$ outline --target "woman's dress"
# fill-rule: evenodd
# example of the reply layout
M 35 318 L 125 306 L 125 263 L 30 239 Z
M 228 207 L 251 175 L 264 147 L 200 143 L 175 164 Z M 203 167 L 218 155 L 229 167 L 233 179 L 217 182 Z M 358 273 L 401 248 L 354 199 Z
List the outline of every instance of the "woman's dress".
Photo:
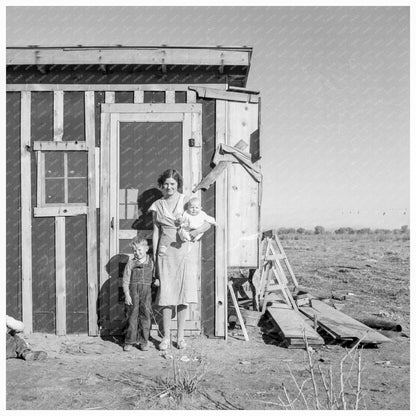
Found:
M 156 304 L 162 306 L 198 303 L 197 281 L 198 283 L 197 268 L 198 243 L 188 242 L 182 242 L 178 235 L 175 220 L 183 214 L 184 202 L 184 195 L 179 194 L 178 202 L 172 212 L 168 207 L 166 200 L 162 198 L 154 202 L 148 210 L 156 212 L 156 223 L 159 229 L 159 238 L 157 250 L 157 274 L 160 281 L 160 285 L 156 301 Z

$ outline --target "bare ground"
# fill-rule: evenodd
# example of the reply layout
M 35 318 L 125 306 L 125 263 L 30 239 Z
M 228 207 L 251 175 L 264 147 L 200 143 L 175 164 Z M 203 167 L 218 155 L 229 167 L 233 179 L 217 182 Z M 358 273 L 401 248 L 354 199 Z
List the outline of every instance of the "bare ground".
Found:
M 33 348 L 46 350 L 50 356 L 46 362 L 27 362 L 20 360 L 7 360 L 7 409 L 260 409 L 285 409 L 289 403 L 296 409 L 314 408 L 318 405 L 322 410 L 329 407 L 319 373 L 318 364 L 328 383 L 331 370 L 335 394 L 340 392 L 340 360 L 350 351 L 338 345 L 328 345 L 310 352 L 314 367 L 317 389 L 315 393 L 308 369 L 308 355 L 304 349 L 287 349 L 276 346 L 256 327 L 249 327 L 250 342 L 243 341 L 239 329 L 230 332 L 228 341 L 210 339 L 200 336 L 189 340 L 189 348 L 180 351 L 173 348 L 167 355 L 162 355 L 153 344 L 148 352 L 136 350 L 126 353 L 114 339 L 107 340 L 79 335 L 60 337 L 36 333 L 28 339 Z M 282 242 L 301 286 L 318 295 L 349 294 L 344 302 L 331 301 L 349 315 L 361 318 L 378 317 L 396 322 L 404 327 L 402 333 L 384 331 L 392 341 L 376 349 L 362 349 L 360 380 L 361 384 L 358 407 L 362 409 L 410 409 L 410 375 L 409 240 L 400 236 L 295 236 L 284 236 Z M 357 391 L 357 353 L 344 362 L 344 402 L 349 409 L 355 406 Z M 303 397 L 299 394 L 295 382 L 302 386 Z

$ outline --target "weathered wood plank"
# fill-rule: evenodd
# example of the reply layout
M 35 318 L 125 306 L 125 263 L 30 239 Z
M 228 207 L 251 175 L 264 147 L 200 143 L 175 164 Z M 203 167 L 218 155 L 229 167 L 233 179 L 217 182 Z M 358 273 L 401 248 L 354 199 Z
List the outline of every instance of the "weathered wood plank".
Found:
M 97 258 L 97 225 L 96 202 L 96 185 L 97 187 L 95 152 L 95 101 L 94 92 L 85 92 L 85 134 L 88 151 L 88 198 L 87 221 L 87 254 L 88 302 L 88 333 L 93 336 L 98 335 L 97 316 L 96 306 L 98 294 L 98 281 Z
M 55 217 L 55 238 L 56 280 L 56 335 L 66 335 L 66 274 L 65 241 L 65 217 Z
M 228 282 L 228 286 L 235 310 L 236 311 L 240 326 L 242 330 L 245 340 L 245 341 L 249 341 L 249 339 L 245 326 L 239 307 L 234 291 L 233 287 L 232 282 Z
M 195 91 L 189 90 L 186 92 L 187 102 L 188 103 L 196 103 L 196 95 Z
M 134 92 L 134 103 L 143 103 L 144 101 L 144 91 L 142 90 L 137 90 L 135 91 Z
M 292 268 L 288 260 L 283 247 L 277 235 L 276 234 L 274 241 L 275 241 L 281 255 L 282 259 L 284 262 L 290 275 L 295 287 L 298 287 L 298 283 Z
M 137 114 L 133 113 L 120 113 L 119 118 L 120 122 L 182 122 L 184 119 L 184 113 L 141 113 Z
M 280 307 L 275 303 L 271 306 L 267 307 L 268 312 L 284 338 L 293 338 L 303 340 L 304 336 L 305 336 L 308 342 L 312 342 L 316 345 L 318 343 L 322 345 L 324 342 L 320 335 L 303 319 L 300 313 L 292 309 L 290 309 L 284 306 Z
M 187 116 L 191 125 L 190 138 L 195 139 L 195 146 L 190 148 L 188 139 L 188 146 L 184 148 L 185 155 L 189 155 L 190 170 L 185 174 L 189 177 L 188 182 L 190 185 L 188 196 L 190 193 L 190 189 L 200 181 L 202 166 L 202 150 L 201 146 L 202 138 L 202 114 L 194 112 Z M 197 275 L 198 283 L 197 281 L 198 295 L 198 303 L 189 305 L 189 319 L 195 321 L 201 321 L 201 303 L 200 299 L 201 293 L 201 241 L 198 241 L 197 253 Z M 200 198 L 200 194 L 196 196 Z
M 21 118 L 20 122 L 21 126 L 20 149 L 21 161 L 21 243 L 21 265 L 22 287 L 22 317 L 24 325 L 24 331 L 25 335 L 30 335 L 33 331 L 32 278 L 32 215 L 31 192 L 31 155 L 30 151 L 31 141 L 31 92 L 21 92 Z
M 174 104 L 175 102 L 175 91 L 170 90 L 166 90 L 168 91 L 165 91 L 165 103 L 168 104 Z
M 109 260 L 112 261 L 119 252 L 119 178 L 119 134 L 120 126 L 118 113 L 111 113 L 110 118 L 110 143 L 109 166 L 109 197 L 110 195 L 109 210 L 110 225 L 109 234 Z M 124 306 L 118 302 L 118 294 L 120 282 L 118 277 L 110 279 L 110 312 L 109 310 L 110 323 L 123 318 Z
M 202 112 L 202 104 L 167 104 L 163 103 L 143 104 L 129 104 L 123 103 L 121 104 L 101 104 L 101 110 L 104 114 L 105 112 L 116 113 L 171 113 Z
M 65 204 L 65 206 L 44 206 L 34 208 L 34 217 L 61 217 L 82 215 L 87 214 L 88 208 L 86 205 L 71 205 Z
M 100 287 L 101 289 L 109 277 L 106 268 L 106 266 L 110 258 L 109 249 L 109 231 L 110 227 L 109 208 L 109 179 L 110 129 L 110 113 L 101 113 L 101 132 L 100 167 L 101 171 L 100 190 L 101 190 L 100 197 Z M 105 101 L 108 103 L 114 102 L 115 96 L 114 92 L 107 92 L 105 96 Z
M 189 195 L 191 191 L 191 176 L 190 172 L 191 164 L 191 158 L 190 153 L 189 140 L 192 136 L 192 127 L 191 123 L 192 119 L 190 113 L 186 113 L 183 115 L 184 119 L 182 126 L 182 146 L 183 150 L 182 159 L 183 186 L 183 195 Z
M 136 92 L 134 100 L 135 103 L 143 103 L 143 91 L 187 91 L 189 86 L 198 86 L 198 84 L 6 84 L 6 91 L 10 92 L 13 91 L 111 91 L 132 91 Z M 220 84 L 203 84 L 204 86 L 219 89 L 226 89 L 226 84 L 218 83 Z
M 205 190 L 209 188 L 226 169 L 226 168 L 230 166 L 235 159 L 228 158 L 224 161 L 221 161 L 201 180 L 197 186 L 195 186 L 192 192 L 197 192 L 200 188 Z M 248 145 L 243 141 L 239 141 L 235 146 L 235 148 L 242 150 Z
M 215 244 L 216 248 L 215 253 L 215 331 L 214 329 L 215 336 L 228 338 L 227 328 L 228 326 L 227 312 L 228 308 L 227 301 L 227 257 L 226 253 L 227 247 L 227 175 L 222 175 L 216 180 L 215 197 L 215 213 L 217 225 L 215 229 Z M 226 142 L 226 102 L 218 100 L 216 103 L 216 129 L 215 134 L 216 146 Z
M 312 306 L 302 306 L 298 309 L 311 319 L 316 319 L 319 325 L 330 330 L 330 331 L 336 335 L 337 339 L 352 338 L 357 340 L 362 339 L 362 343 L 375 343 L 390 342 L 390 339 L 338 310 L 316 299 L 312 299 L 311 302 Z
M 64 91 L 54 91 L 54 116 L 53 120 L 54 126 L 53 125 L 54 133 L 54 141 L 62 141 L 63 135 L 64 112 Z
M 234 185 L 228 188 L 228 200 L 229 204 L 228 209 L 228 225 L 229 229 L 228 242 L 228 250 L 229 255 L 228 262 L 228 267 L 244 267 L 257 268 L 259 260 L 259 239 L 260 235 L 259 212 L 259 187 L 257 183 L 240 164 L 232 164 L 228 170 L 228 182 Z M 252 111 L 257 113 L 257 104 L 253 104 L 233 102 L 228 102 L 228 120 L 227 145 L 234 146 L 240 139 L 250 144 L 251 136 L 258 128 L 257 123 L 257 119 L 251 116 Z
M 88 151 L 87 145 L 88 146 L 86 142 L 82 141 L 33 141 L 33 149 L 36 151 Z
M 22 49 L 6 48 L 6 65 L 87 65 L 100 64 L 105 65 L 122 64 L 145 65 L 217 65 L 248 66 L 250 61 L 250 50 L 227 50 L 214 48 L 210 49 L 170 48 L 154 48 L 150 49 L 136 48 L 117 48 L 113 49 L 91 48 L 49 48 L 47 49 L 39 48 Z
M 259 103 L 259 96 L 256 94 L 245 93 L 241 92 L 237 92 L 221 90 L 213 88 L 199 87 L 189 86 L 189 90 L 195 91 L 199 98 L 207 98 L 220 100 L 241 102 L 248 103 Z

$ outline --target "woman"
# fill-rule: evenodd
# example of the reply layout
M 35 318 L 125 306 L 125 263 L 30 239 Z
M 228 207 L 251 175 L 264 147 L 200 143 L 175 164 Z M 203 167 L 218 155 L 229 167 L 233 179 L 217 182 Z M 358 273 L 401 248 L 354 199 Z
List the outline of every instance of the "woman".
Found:
M 184 195 L 178 192 L 182 187 L 182 177 L 175 169 L 169 169 L 162 173 L 158 180 L 159 187 L 163 190 L 163 197 L 152 204 L 148 211 L 153 211 L 153 243 L 154 259 L 157 267 L 160 284 L 156 304 L 162 307 L 163 321 L 163 338 L 159 346 L 159 350 L 166 350 L 170 345 L 170 328 L 173 307 L 177 306 L 177 348 L 186 348 L 184 337 L 184 329 L 187 305 L 198 302 L 197 285 L 197 263 L 198 245 L 192 242 L 181 242 L 177 232 L 179 219 L 182 215 L 184 210 Z M 191 238 L 209 229 L 210 225 L 206 222 L 201 227 L 190 232 Z

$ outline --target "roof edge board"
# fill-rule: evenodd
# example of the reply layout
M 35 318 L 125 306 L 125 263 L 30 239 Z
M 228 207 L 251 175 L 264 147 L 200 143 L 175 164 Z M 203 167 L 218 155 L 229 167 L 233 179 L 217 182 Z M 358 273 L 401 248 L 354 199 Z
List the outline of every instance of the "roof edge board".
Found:
M 251 58 L 251 49 L 246 49 L 202 48 L 172 48 L 166 47 L 153 48 L 105 48 L 89 48 L 77 47 L 69 49 L 59 48 L 14 48 L 8 47 L 6 51 L 6 65 L 66 65 L 99 64 L 170 65 L 218 65 L 245 66 L 249 67 Z

